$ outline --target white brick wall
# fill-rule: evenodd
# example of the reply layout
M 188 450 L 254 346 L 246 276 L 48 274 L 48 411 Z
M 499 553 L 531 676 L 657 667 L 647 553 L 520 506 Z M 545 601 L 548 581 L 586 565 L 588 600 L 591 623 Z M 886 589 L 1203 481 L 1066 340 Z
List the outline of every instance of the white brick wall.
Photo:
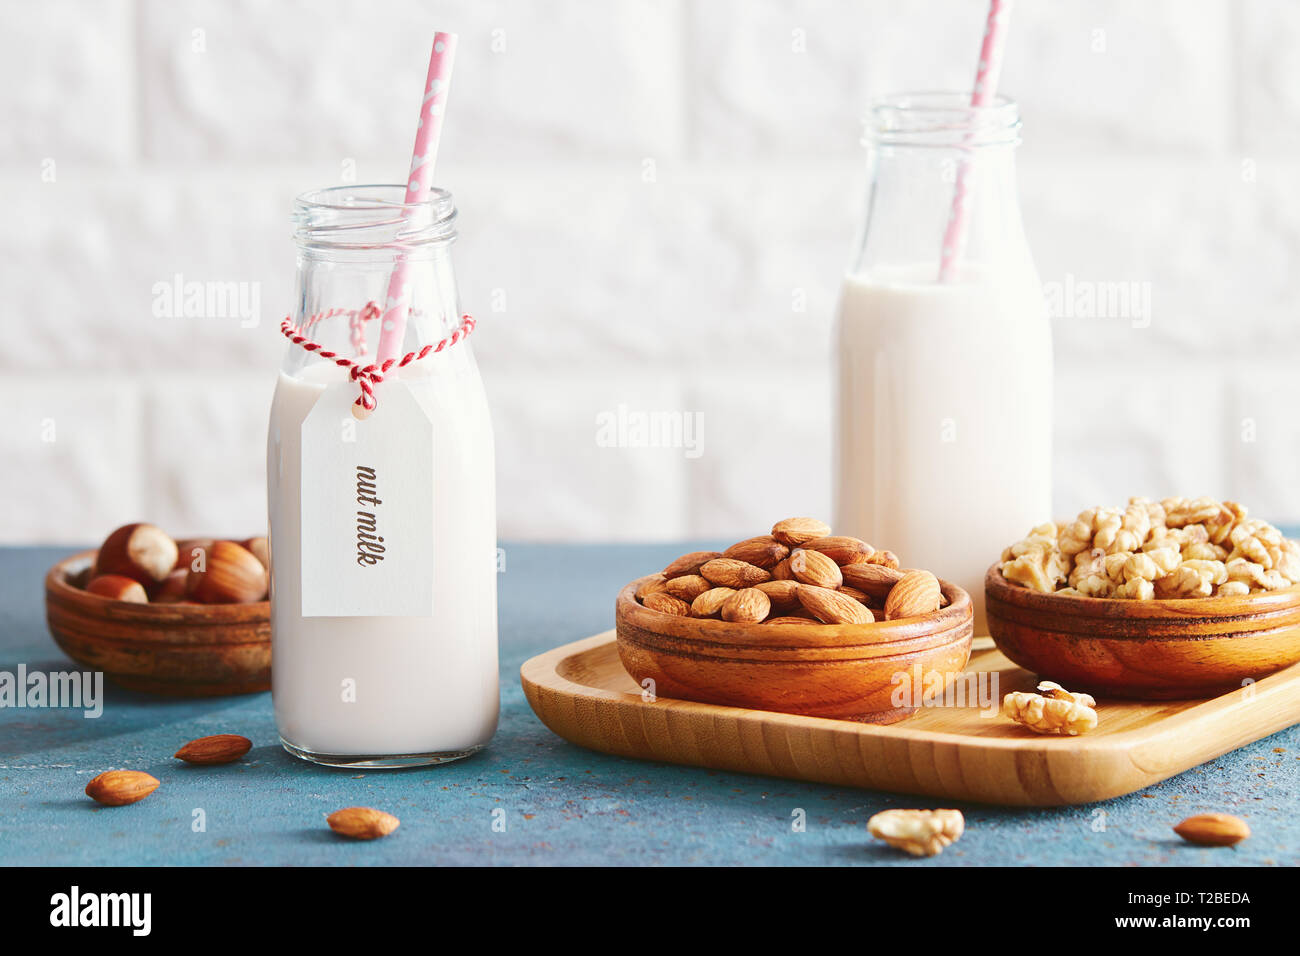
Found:
M 3 0 L 0 4 L 0 289 L 4 289 L 0 446 L 0 542 L 88 542 L 125 520 L 146 516 L 180 532 L 248 533 L 263 524 L 263 427 L 294 273 L 287 213 L 294 193 L 342 180 L 392 181 L 404 175 L 414 104 L 435 27 L 462 35 L 438 180 L 457 193 L 463 229 L 457 264 L 465 304 L 482 318 L 475 344 L 496 416 L 501 534 L 518 539 L 639 539 L 742 534 L 790 511 L 826 513 L 829 506 L 829 348 L 838 277 L 849 253 L 864 187 L 859 122 L 871 97 L 900 89 L 967 85 L 984 12 L 980 0 L 439 0 L 335 0 L 267 3 L 184 0 Z M 1057 320 L 1057 511 L 1138 493 L 1234 494 L 1275 520 L 1300 521 L 1300 436 L 1296 366 L 1300 352 L 1300 84 L 1300 6 L 1287 0 L 1019 0 L 1002 81 L 1026 117 L 1020 179 L 1027 227 L 1043 278 L 1149 282 L 1154 316 L 1148 329 L 1118 320 Z M 260 283 L 261 323 L 153 317 L 153 285 L 174 277 Z M 675 449 L 599 447 L 595 417 L 619 408 L 703 415 L 700 457 Z

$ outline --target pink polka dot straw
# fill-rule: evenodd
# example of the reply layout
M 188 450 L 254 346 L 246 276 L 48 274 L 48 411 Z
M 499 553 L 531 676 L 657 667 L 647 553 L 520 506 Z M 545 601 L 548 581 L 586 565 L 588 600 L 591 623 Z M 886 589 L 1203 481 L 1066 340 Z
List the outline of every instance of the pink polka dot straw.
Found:
M 439 32 L 435 34 L 405 196 L 406 206 L 427 201 L 430 192 L 435 161 L 443 123 L 444 111 L 453 65 L 457 39 L 454 34 Z M 410 292 L 407 260 L 399 254 L 389 281 L 380 326 L 378 353 L 380 363 L 395 358 L 402 348 L 410 304 Z
M 1007 20 L 1010 15 L 1012 0 L 991 0 L 970 106 L 977 108 L 991 104 L 994 100 L 1001 67 Z M 941 249 L 940 282 L 951 281 L 957 263 L 961 257 L 965 242 L 969 212 L 969 162 L 963 158 L 957 173 L 952 206 Z

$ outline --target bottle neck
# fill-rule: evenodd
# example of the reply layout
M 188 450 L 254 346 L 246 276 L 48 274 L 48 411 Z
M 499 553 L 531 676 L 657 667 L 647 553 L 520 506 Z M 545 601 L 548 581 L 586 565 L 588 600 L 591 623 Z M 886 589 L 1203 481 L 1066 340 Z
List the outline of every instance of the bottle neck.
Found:
M 435 189 L 427 202 L 406 204 L 401 186 L 355 186 L 322 190 L 299 197 L 294 207 L 295 240 L 298 247 L 295 301 L 292 319 L 299 328 L 311 323 L 310 338 L 327 350 L 355 360 L 375 359 L 381 330 L 378 319 L 360 323 L 356 318 L 369 302 L 383 312 L 390 306 L 390 281 L 400 260 L 405 278 L 400 294 L 409 303 L 401 354 L 439 341 L 459 325 L 460 310 L 450 253 L 455 234 L 455 208 L 449 193 Z M 284 370 L 291 373 L 322 359 L 297 347 L 289 349 Z
M 955 93 L 898 96 L 875 107 L 868 135 L 868 187 L 864 223 L 850 271 L 858 275 L 907 274 L 918 280 L 938 279 L 946 241 L 956 249 L 948 281 L 973 281 L 1008 273 L 1034 273 L 1024 233 L 1016 183 L 1015 153 L 1019 140 L 1019 121 L 1014 102 L 1002 101 L 990 107 L 974 108 L 964 104 Z

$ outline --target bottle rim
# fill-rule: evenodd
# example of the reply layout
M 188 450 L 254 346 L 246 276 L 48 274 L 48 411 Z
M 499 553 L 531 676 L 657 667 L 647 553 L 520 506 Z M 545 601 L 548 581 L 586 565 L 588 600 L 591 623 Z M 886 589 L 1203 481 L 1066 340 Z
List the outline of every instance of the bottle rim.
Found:
M 364 184 L 326 187 L 307 191 L 295 197 L 291 218 L 295 228 L 294 239 L 304 247 L 351 249 L 415 248 L 455 239 L 457 212 L 452 194 L 444 189 L 432 188 L 427 199 L 421 202 L 407 202 L 405 184 Z
M 874 101 L 870 107 L 863 142 L 867 146 L 907 146 L 968 149 L 993 146 L 1014 146 L 1020 143 L 1021 122 L 1017 102 L 1005 96 L 995 96 L 989 105 L 971 106 L 969 92 L 939 91 L 916 91 L 892 94 Z

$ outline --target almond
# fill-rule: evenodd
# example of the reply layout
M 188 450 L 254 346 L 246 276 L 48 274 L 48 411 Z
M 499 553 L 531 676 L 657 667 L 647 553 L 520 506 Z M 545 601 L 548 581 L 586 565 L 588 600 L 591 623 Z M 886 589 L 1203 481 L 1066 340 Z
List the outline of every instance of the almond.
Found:
M 690 611 L 692 617 L 709 618 L 718 615 L 725 601 L 732 595 L 736 593 L 735 589 L 724 587 L 716 587 L 708 590 L 699 595 L 692 601 Z
M 774 580 L 757 584 L 755 587 L 767 595 L 774 610 L 788 610 L 800 606 L 797 595 L 798 582 L 791 580 Z
M 851 586 L 847 585 L 843 585 L 839 588 L 839 592 L 848 596 L 864 604 L 869 604 L 870 597 L 867 593 Z
M 698 596 L 713 587 L 708 580 L 697 574 L 689 574 L 676 577 L 668 580 L 664 585 L 662 591 L 685 602 L 690 603 Z
M 1220 813 L 1208 813 L 1187 818 L 1173 828 L 1179 836 L 1191 843 L 1207 846 L 1231 846 L 1249 837 L 1252 833 L 1245 821 L 1238 817 Z
M 874 563 L 862 563 L 845 566 L 841 569 L 843 579 L 846 584 L 865 592 L 871 596 L 883 599 L 904 574 L 901 570 Z
M 940 608 L 941 590 L 937 579 L 930 571 L 920 570 L 912 570 L 905 573 L 901 579 L 891 588 L 885 602 L 885 616 L 888 621 L 921 615 L 936 611 Z
M 98 803 L 109 806 L 127 805 L 143 799 L 155 790 L 161 784 L 156 778 L 144 772 L 125 770 L 115 770 L 102 773 L 91 780 L 85 788 L 85 793 Z
M 721 609 L 721 616 L 723 620 L 736 623 L 760 623 L 769 615 L 771 608 L 770 600 L 764 592 L 756 588 L 746 588 L 737 591 L 726 600 Z
M 723 552 L 723 557 L 737 559 L 764 569 L 770 569 L 789 555 L 791 549 L 768 534 L 752 538 L 736 543 Z
M 802 605 L 819 620 L 828 624 L 869 624 L 875 620 L 871 610 L 852 598 L 830 589 L 801 583 L 797 590 L 797 595 Z
M 802 517 L 785 519 L 776 523 L 773 527 L 771 533 L 777 540 L 793 548 L 815 539 L 831 535 L 831 528 L 825 523 L 812 518 Z
M 743 589 L 771 579 L 770 572 L 746 562 L 730 558 L 716 558 L 705 563 L 699 571 L 712 585 Z
M 719 552 L 711 551 L 697 551 L 683 555 L 672 562 L 663 570 L 664 577 L 669 579 L 680 576 L 699 573 L 699 570 L 704 563 L 722 556 Z
M 690 606 L 685 601 L 664 592 L 656 592 L 646 596 L 641 603 L 649 609 L 676 616 L 689 616 Z
M 791 624 L 795 624 L 806 625 L 810 623 L 820 623 L 816 619 L 811 617 L 791 616 L 781 616 L 777 617 L 771 617 L 763 621 L 764 625 Z
M 220 764 L 232 762 L 245 755 L 252 747 L 251 741 L 244 736 L 232 734 L 220 734 L 194 739 L 183 746 L 174 754 L 175 758 L 194 764 Z
M 642 601 L 651 594 L 664 591 L 667 581 L 663 576 L 658 575 L 644 581 L 636 587 L 635 595 L 636 599 Z
M 790 557 L 790 568 L 795 580 L 802 583 L 836 590 L 843 582 L 842 572 L 836 562 L 821 552 L 800 549 L 793 552 Z
M 793 580 L 793 574 L 790 569 L 790 559 L 787 557 L 776 564 L 771 570 L 772 580 Z
M 867 556 L 864 563 L 874 564 L 897 570 L 900 566 L 900 561 L 897 555 L 891 551 L 877 551 Z
M 806 550 L 819 552 L 825 554 L 841 566 L 865 562 L 868 556 L 875 552 L 872 546 L 858 538 L 847 536 L 825 536 L 805 543 L 802 547 Z
M 336 811 L 327 817 L 327 824 L 337 833 L 355 839 L 368 840 L 386 836 L 396 830 L 400 824 L 399 819 L 392 815 L 369 807 L 351 807 Z

